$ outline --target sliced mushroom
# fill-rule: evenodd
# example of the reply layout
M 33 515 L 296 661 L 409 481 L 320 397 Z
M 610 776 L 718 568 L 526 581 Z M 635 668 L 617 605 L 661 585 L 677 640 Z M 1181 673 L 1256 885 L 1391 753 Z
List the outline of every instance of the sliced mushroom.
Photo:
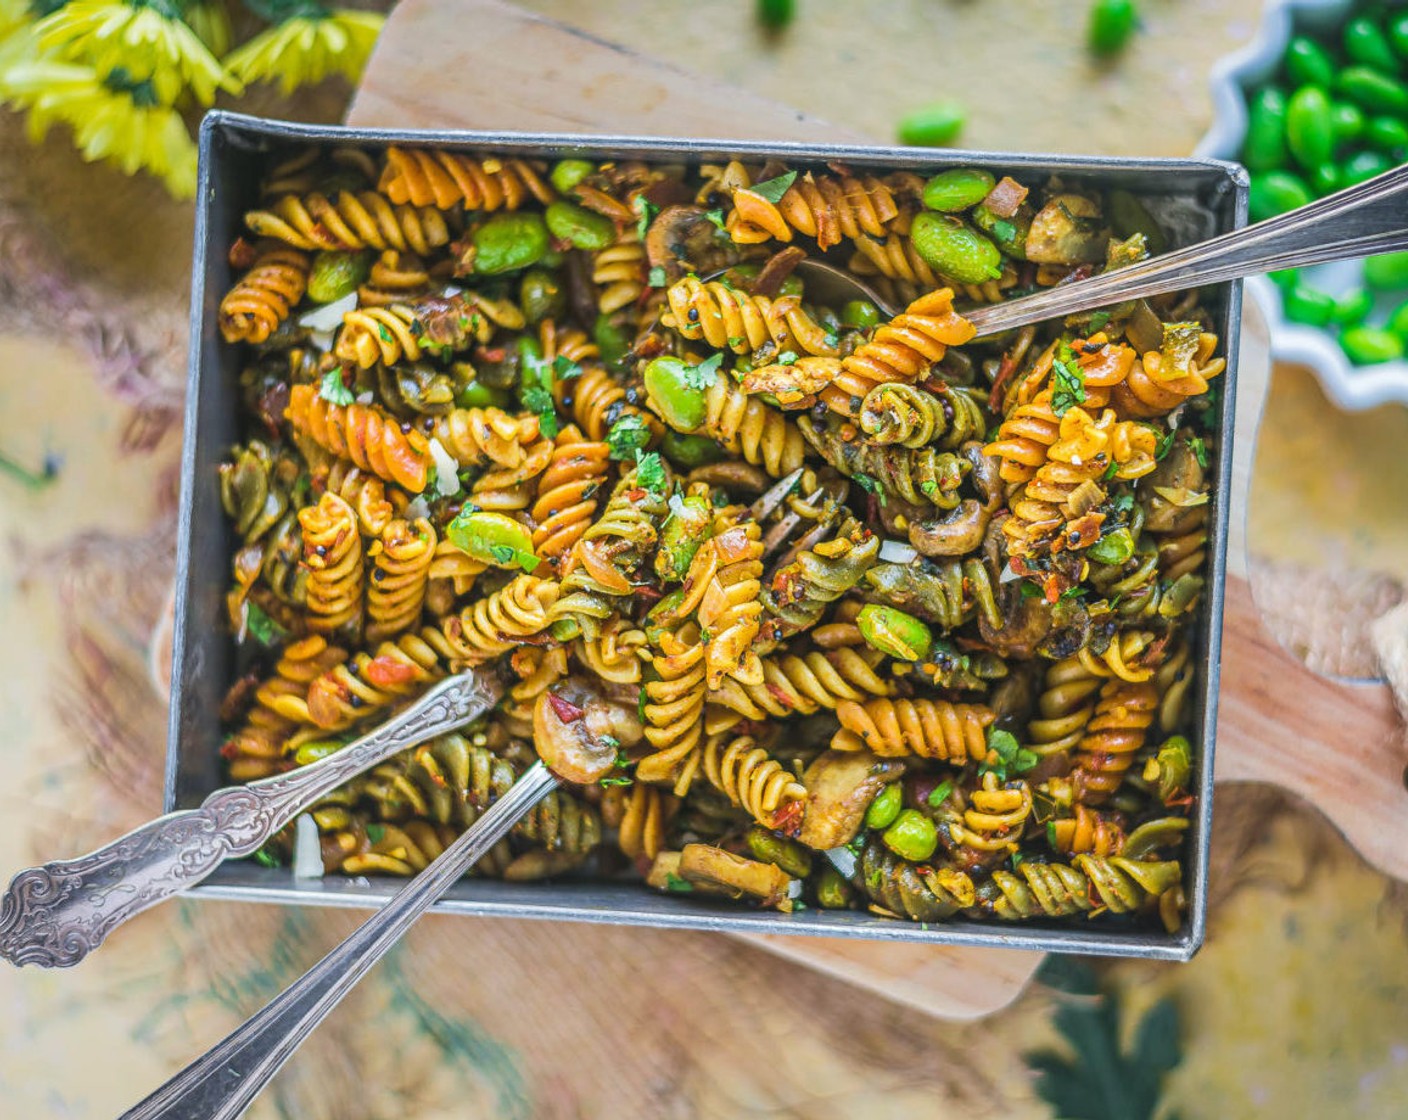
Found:
M 1034 217 L 1026 239 L 1025 250 L 1027 259 L 1038 263 L 1064 265 L 1101 262 L 1105 260 L 1109 230 L 1095 201 L 1087 196 L 1073 193 L 1062 193 L 1053 197 Z
M 1033 658 L 1041 642 L 1047 637 L 1051 629 L 1051 613 L 1049 605 L 1042 599 L 1023 595 L 1019 581 L 1003 584 L 998 596 L 1003 622 L 1001 628 L 993 627 L 985 617 L 979 615 L 979 627 L 983 639 L 995 653 L 1006 658 Z
M 706 273 L 729 267 L 738 260 L 738 250 L 728 238 L 719 236 L 719 232 L 702 207 L 677 205 L 666 208 L 652 222 L 646 234 L 645 245 L 650 266 L 664 268 L 667 280 L 672 282 L 689 272 Z
M 828 750 L 817 757 L 806 769 L 803 779 L 808 795 L 801 829 L 797 837 L 801 843 L 817 850 L 829 850 L 849 843 L 859 831 L 866 811 L 882 788 L 902 775 L 905 767 L 902 760 L 882 758 L 867 751 L 844 751 Z
M 763 905 L 776 907 L 787 899 L 793 879 L 774 864 L 749 859 L 707 844 L 693 843 L 685 846 L 680 855 L 678 876 L 686 882 L 724 893 L 733 898 L 753 897 Z
M 1165 457 L 1148 477 L 1147 483 L 1155 497 L 1148 502 L 1145 515 L 1145 528 L 1160 533 L 1184 532 L 1206 518 L 1206 510 L 1198 506 L 1182 506 L 1158 496 L 1160 490 L 1176 493 L 1201 493 L 1206 483 L 1206 469 L 1199 463 L 1196 453 L 1186 440 L 1180 439 L 1175 441 Z
M 533 715 L 534 745 L 539 756 L 558 777 L 565 781 L 584 785 L 593 783 L 612 770 L 619 748 L 632 746 L 640 740 L 642 731 L 637 713 L 626 706 L 608 701 L 577 679 L 570 679 L 555 690 L 541 694 L 535 704 Z

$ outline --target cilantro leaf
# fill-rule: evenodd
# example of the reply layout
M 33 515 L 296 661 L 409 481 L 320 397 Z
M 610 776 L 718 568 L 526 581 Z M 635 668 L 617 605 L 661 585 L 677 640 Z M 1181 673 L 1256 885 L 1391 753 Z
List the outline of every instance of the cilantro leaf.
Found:
M 778 203 L 786 192 L 795 183 L 798 173 L 795 169 L 779 176 L 754 185 L 750 189 L 755 193 L 774 205 Z
M 515 550 L 509 546 L 505 545 L 490 545 L 490 552 L 496 562 L 506 565 L 513 562 L 515 554 Z
M 648 275 L 648 283 L 651 288 L 663 288 L 667 287 L 667 280 L 665 270 L 662 266 L 655 266 L 650 269 Z
M 716 353 L 702 362 L 693 366 L 685 366 L 683 373 L 683 379 L 690 388 L 702 391 L 709 389 L 714 384 L 723 359 L 722 353 Z
M 270 647 L 289 635 L 288 631 L 273 619 L 254 601 L 245 599 L 245 621 L 248 632 L 264 646 Z
M 1092 313 L 1089 320 L 1088 329 L 1091 334 L 1097 333 L 1105 328 L 1108 324 L 1111 318 L 1111 314 L 1107 311 L 1100 310 Z
M 650 440 L 651 432 L 643 416 L 637 413 L 628 413 L 616 421 L 608 431 L 606 441 L 608 445 L 610 459 L 618 461 L 633 461 L 637 451 L 644 448 Z
M 602 787 L 622 786 L 623 787 L 632 785 L 634 780 L 630 777 L 618 776 L 607 776 L 599 779 L 598 784 Z
M 373 823 L 366 826 L 366 833 L 368 838 L 373 844 L 378 843 L 385 837 L 385 826 L 380 824 Z
M 540 432 L 547 438 L 553 438 L 558 434 L 559 428 L 554 401 L 548 390 L 539 385 L 533 385 L 523 388 L 520 396 L 525 407 L 538 415 Z
M 880 486 L 876 479 L 862 472 L 858 472 L 851 477 L 868 493 L 877 494 L 880 492 Z
M 1084 402 L 1087 398 L 1083 371 L 1076 360 L 1074 354 L 1069 345 L 1063 343 L 1052 367 L 1053 375 L 1052 407 L 1057 416 L 1064 416 L 1069 409 Z
M 931 791 L 927 799 L 928 805 L 932 808 L 938 808 L 946 801 L 953 792 L 954 784 L 951 779 L 945 779 Z
M 706 211 L 705 216 L 718 230 L 725 231 L 725 218 L 722 209 L 713 209 Z
M 780 353 L 776 356 L 775 364 L 782 365 L 791 365 L 796 363 L 798 359 L 798 355 L 794 351 L 788 350 Z
M 1011 243 L 1016 238 L 1017 228 L 1011 221 L 1000 219 L 992 224 L 992 234 L 1001 242 Z
M 253 853 L 252 859 L 262 866 L 269 868 L 276 868 L 281 867 L 282 863 L 278 855 L 266 847 L 262 847 Z
M 353 394 L 344 381 L 342 368 L 338 367 L 327 372 L 322 379 L 319 390 L 319 396 L 333 404 L 343 407 L 351 405 L 355 399 Z
M 1170 450 L 1176 435 L 1176 430 L 1170 429 L 1165 433 L 1161 434 L 1158 439 L 1155 452 L 1155 457 L 1156 461 L 1161 461 L 1166 457 Z
M 694 890 L 693 885 L 675 873 L 671 872 L 666 874 L 666 890 L 673 893 L 688 893 Z
M 1188 440 L 1188 444 L 1200 466 L 1204 468 L 1208 467 L 1208 456 L 1206 446 L 1203 439 L 1195 435 Z
M 552 369 L 555 381 L 566 381 L 580 376 L 583 371 L 581 366 L 564 355 L 557 355 L 552 364 Z
M 632 208 L 638 215 L 637 228 L 637 234 L 641 241 L 645 239 L 650 223 L 659 212 L 659 207 L 642 196 L 638 195 L 632 199 Z
M 636 478 L 639 485 L 655 494 L 663 496 L 666 489 L 666 472 L 659 453 L 637 449 L 635 453 L 636 467 Z

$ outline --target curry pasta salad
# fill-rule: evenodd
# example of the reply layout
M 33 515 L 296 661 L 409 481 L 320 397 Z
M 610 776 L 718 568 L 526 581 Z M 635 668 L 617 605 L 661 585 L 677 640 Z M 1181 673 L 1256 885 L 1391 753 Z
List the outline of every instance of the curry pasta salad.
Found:
M 218 312 L 224 340 L 242 347 L 243 430 L 218 479 L 237 544 L 227 611 L 245 669 L 224 702 L 229 775 L 249 781 L 323 758 L 448 674 L 480 665 L 507 678 L 492 714 L 375 767 L 315 809 L 327 872 L 412 874 L 433 859 L 533 762 L 585 741 L 616 756 L 607 778 L 561 788 L 518 824 L 472 874 L 510 879 L 635 875 L 662 891 L 735 898 L 778 909 L 851 908 L 914 921 L 1092 919 L 1179 926 L 1184 903 L 1180 856 L 1194 801 L 1191 692 L 1206 561 L 1221 356 L 1196 292 L 1139 301 L 979 339 L 964 311 L 1140 260 L 1165 237 L 1137 196 L 960 168 L 932 176 L 812 167 L 530 160 L 394 146 L 382 153 L 306 150 L 268 168 L 266 190 L 229 255 L 235 279 Z M 798 265 L 812 257 L 849 269 L 877 298 L 836 304 L 810 293 Z M 752 504 L 779 479 L 791 480 L 784 500 Z M 259 855 L 287 858 L 287 835 Z

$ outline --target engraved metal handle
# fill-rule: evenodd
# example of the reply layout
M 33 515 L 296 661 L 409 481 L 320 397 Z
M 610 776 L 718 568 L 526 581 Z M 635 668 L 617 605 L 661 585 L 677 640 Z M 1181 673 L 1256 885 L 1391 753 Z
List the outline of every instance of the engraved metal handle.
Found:
M 49 863 L 17 873 L 0 903 L 0 956 L 18 966 L 70 967 L 96 948 L 114 928 L 137 914 L 208 877 L 223 860 L 251 854 L 302 811 L 351 778 L 409 746 L 457 727 L 492 707 L 500 693 L 499 683 L 487 674 L 465 673 L 444 680 L 405 710 L 336 753 L 298 770 L 212 793 L 199 808 L 165 815 L 82 857 Z
M 148 1097 L 121 1116 L 120 1120 L 231 1120 L 241 1114 L 311 1032 L 412 924 L 559 781 L 539 760 L 457 840 L 342 943 L 258 1013 Z
M 1045 320 L 1124 301 L 1261 273 L 1408 249 L 1408 164 L 1294 210 L 1218 237 L 1086 279 L 1054 287 L 1039 293 L 965 313 L 980 337 Z

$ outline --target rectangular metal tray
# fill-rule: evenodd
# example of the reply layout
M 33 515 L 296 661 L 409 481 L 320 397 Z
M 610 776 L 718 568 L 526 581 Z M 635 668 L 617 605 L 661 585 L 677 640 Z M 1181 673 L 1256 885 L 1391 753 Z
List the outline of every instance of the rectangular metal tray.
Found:
M 237 436 L 239 351 L 219 339 L 217 305 L 233 279 L 226 257 L 272 152 L 307 145 L 414 146 L 485 150 L 530 157 L 631 158 L 674 162 L 780 159 L 797 168 L 841 161 L 853 167 L 906 168 L 930 174 L 947 167 L 976 165 L 1008 171 L 1033 187 L 1053 175 L 1075 184 L 1124 187 L 1142 195 L 1176 244 L 1186 244 L 1246 224 L 1247 179 L 1239 165 L 1208 159 L 1123 159 L 604 136 L 350 129 L 269 121 L 219 111 L 208 114 L 200 131 L 198 204 L 194 246 L 190 357 L 180 515 L 173 683 L 165 789 L 165 810 L 193 807 L 222 783 L 218 705 L 232 678 L 234 651 L 223 617 L 233 539 L 218 497 L 217 466 Z M 1241 289 L 1237 281 L 1210 291 L 1208 302 L 1228 360 L 1219 398 L 1221 440 L 1214 473 L 1209 580 L 1198 638 L 1200 677 L 1194 700 L 1198 803 L 1184 856 L 1188 909 L 1185 925 L 1176 935 L 1086 921 L 1010 924 L 967 921 L 922 925 L 860 913 L 812 910 L 788 915 L 650 891 L 636 883 L 599 881 L 520 884 L 465 879 L 436 906 L 441 912 L 709 930 L 828 936 L 1186 960 L 1204 940 L 1213 767 Z M 190 894 L 200 898 L 358 907 L 379 906 L 397 890 L 401 881 L 338 878 L 294 883 L 289 871 L 234 861 Z

